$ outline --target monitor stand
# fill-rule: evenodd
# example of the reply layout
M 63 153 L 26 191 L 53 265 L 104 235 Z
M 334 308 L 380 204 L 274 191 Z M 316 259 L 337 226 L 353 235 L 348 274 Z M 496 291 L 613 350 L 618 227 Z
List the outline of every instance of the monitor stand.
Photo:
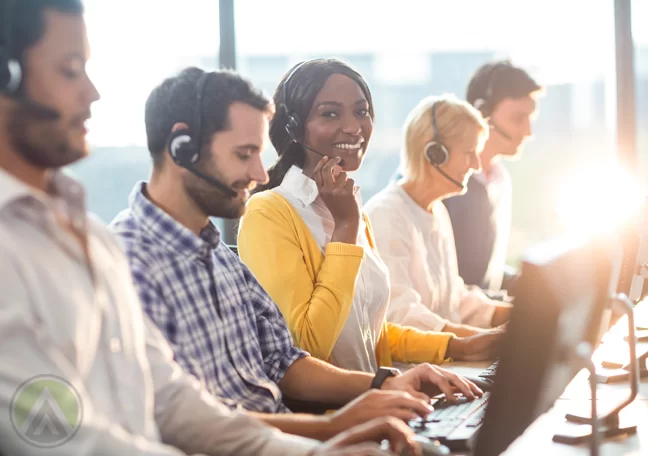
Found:
M 613 360 L 602 360 L 601 367 L 597 369 L 596 379 L 600 383 L 611 383 L 621 381 L 628 380 L 630 375 L 631 361 L 626 364 L 616 362 Z M 640 341 L 639 336 L 645 337 L 646 329 L 641 328 L 641 326 L 648 326 L 648 302 L 642 301 L 635 305 L 631 314 L 634 319 L 633 328 L 634 326 L 635 343 Z M 639 372 L 639 378 L 648 378 L 648 369 L 645 364 L 648 359 L 648 345 L 642 344 L 641 349 L 638 348 L 635 352 L 635 357 Z M 626 309 L 624 304 L 623 313 L 630 315 Z M 630 338 L 626 335 L 625 340 L 629 342 Z M 628 328 L 628 334 L 630 334 L 630 322 Z
M 628 344 L 630 355 L 629 375 L 626 376 L 629 380 L 631 391 L 629 397 L 611 411 L 604 416 L 600 418 L 596 416 L 596 404 L 597 376 L 595 367 L 591 360 L 591 355 L 587 365 L 590 375 L 589 381 L 592 393 L 592 413 L 590 417 L 586 417 L 570 414 L 566 414 L 566 420 L 570 422 L 581 424 L 592 424 L 592 430 L 597 429 L 597 425 L 601 426 L 597 431 L 591 433 L 593 441 L 596 434 L 609 437 L 634 434 L 637 430 L 636 424 L 628 426 L 620 426 L 619 413 L 637 398 L 639 387 L 639 366 L 637 361 L 635 328 L 632 302 L 624 294 L 619 294 L 612 298 L 612 303 L 617 303 L 622 305 L 623 311 L 627 314 L 629 334 Z M 560 441 L 560 435 L 555 435 L 554 440 Z
M 598 383 L 602 383 L 604 384 L 627 380 L 631 374 L 631 368 L 632 362 L 626 364 L 616 363 L 608 361 L 602 361 L 601 367 L 597 368 L 595 377 Z M 640 378 L 648 378 L 648 369 L 645 362 L 648 360 L 648 347 L 636 357 L 636 362 Z

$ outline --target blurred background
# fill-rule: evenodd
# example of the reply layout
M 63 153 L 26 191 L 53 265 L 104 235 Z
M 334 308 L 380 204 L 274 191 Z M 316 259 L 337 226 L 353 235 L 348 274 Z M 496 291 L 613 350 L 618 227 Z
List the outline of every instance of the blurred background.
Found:
M 233 66 L 271 96 L 282 75 L 297 62 L 314 57 L 334 56 L 348 61 L 366 77 L 373 94 L 376 111 L 374 134 L 363 166 L 353 178 L 360 184 L 364 201 L 385 186 L 398 166 L 402 125 L 408 112 L 426 95 L 452 93 L 464 99 L 466 86 L 475 68 L 490 60 L 508 58 L 525 69 L 546 88 L 534 126 L 534 137 L 519 161 L 505 163 L 512 175 L 514 189 L 512 238 L 509 250 L 509 263 L 516 264 L 525 247 L 553 236 L 562 229 L 556 211 L 570 181 L 583 186 L 574 176 L 590 175 L 598 188 L 615 187 L 615 183 L 588 170 L 607 167 L 617 156 L 619 140 L 617 65 L 628 61 L 619 50 L 619 6 L 631 13 L 634 91 L 632 126 L 631 170 L 642 185 L 648 177 L 648 26 L 648 0 L 488 0 L 402 0 L 398 2 L 378 2 L 371 0 L 182 0 L 85 0 L 92 55 L 88 69 L 103 98 L 94 105 L 89 137 L 93 152 L 89 158 L 70 168 L 88 187 L 90 209 L 106 223 L 127 206 L 128 194 L 137 180 L 147 179 L 151 168 L 144 130 L 144 101 L 154 86 L 183 67 L 195 65 L 208 70 Z M 269 165 L 277 158 L 274 149 L 264 150 L 264 162 Z M 600 217 L 605 218 L 607 209 L 601 202 Z

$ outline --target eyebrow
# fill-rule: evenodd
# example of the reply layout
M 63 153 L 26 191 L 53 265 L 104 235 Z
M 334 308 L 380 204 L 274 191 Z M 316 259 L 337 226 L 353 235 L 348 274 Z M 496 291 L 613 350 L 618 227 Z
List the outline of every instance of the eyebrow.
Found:
M 316 107 L 326 106 L 329 105 L 338 107 L 342 107 L 343 103 L 338 102 L 334 101 L 324 101 L 317 104 Z M 357 105 L 364 104 L 368 104 L 368 100 L 365 98 L 363 98 L 358 100 L 353 104 Z
M 68 59 L 77 59 L 85 62 L 86 61 L 86 57 L 83 53 L 77 52 L 71 52 L 69 53 L 64 55 L 63 58 L 67 60 Z
M 249 143 L 251 144 L 245 144 L 237 146 L 236 145 L 236 150 L 239 151 L 245 151 L 249 150 L 254 151 L 259 151 L 260 149 L 260 147 L 258 145 Z

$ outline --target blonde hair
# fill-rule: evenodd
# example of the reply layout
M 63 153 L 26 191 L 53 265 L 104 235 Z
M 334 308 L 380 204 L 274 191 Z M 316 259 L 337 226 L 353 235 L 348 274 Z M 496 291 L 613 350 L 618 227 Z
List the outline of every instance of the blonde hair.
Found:
M 477 134 L 481 136 L 482 142 L 488 137 L 488 126 L 479 111 L 466 102 L 458 99 L 453 95 L 443 95 L 439 97 L 430 96 L 425 98 L 409 113 L 404 125 L 404 142 L 401 153 L 402 172 L 407 180 L 423 180 L 429 162 L 425 156 L 425 146 L 432 141 L 441 141 L 448 147 L 468 134 Z M 437 102 L 435 110 L 436 125 L 440 138 L 435 138 L 432 119 L 432 108 Z

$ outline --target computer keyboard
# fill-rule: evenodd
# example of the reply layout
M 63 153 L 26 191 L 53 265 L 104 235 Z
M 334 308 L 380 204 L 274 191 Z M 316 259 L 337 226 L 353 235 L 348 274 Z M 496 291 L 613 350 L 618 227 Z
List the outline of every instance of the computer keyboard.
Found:
M 418 418 L 409 422 L 410 426 L 418 436 L 424 437 L 433 440 L 439 440 L 442 444 L 447 446 L 454 451 L 469 450 L 469 442 L 480 428 L 485 416 L 486 406 L 490 397 L 490 393 L 485 393 L 482 397 L 471 401 L 463 396 L 458 397 L 458 401 L 454 404 L 443 397 L 433 404 L 435 410 L 425 418 Z
M 496 374 L 496 370 L 499 362 L 499 360 L 496 360 L 487 368 L 479 374 L 479 377 L 489 379 L 494 379 Z

